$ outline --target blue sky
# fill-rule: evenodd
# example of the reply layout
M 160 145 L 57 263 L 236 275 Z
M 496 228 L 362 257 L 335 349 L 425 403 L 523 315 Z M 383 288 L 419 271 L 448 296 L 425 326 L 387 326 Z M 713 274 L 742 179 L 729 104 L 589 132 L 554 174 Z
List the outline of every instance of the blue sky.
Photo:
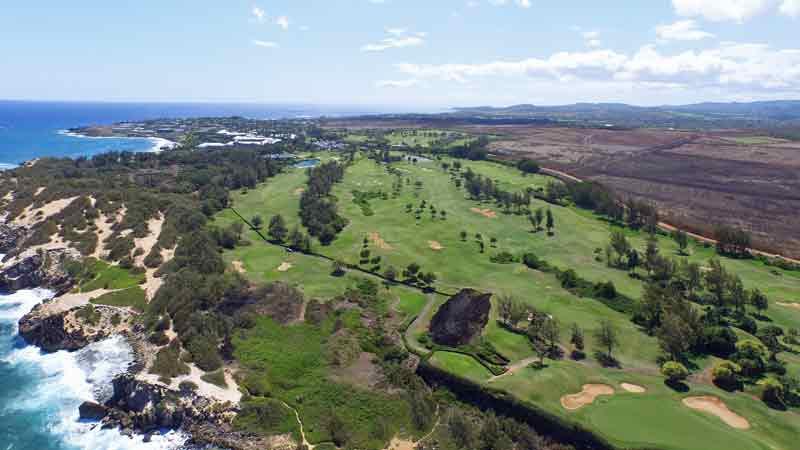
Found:
M 64 1 L 6 0 L 0 13 L 0 98 L 50 100 L 294 102 L 349 105 L 394 105 L 406 108 L 432 108 L 467 105 L 560 104 L 583 101 L 657 104 L 786 98 L 800 99 L 800 0 L 338 0 L 284 0 L 256 1 L 220 0 L 111 2 L 98 0 Z

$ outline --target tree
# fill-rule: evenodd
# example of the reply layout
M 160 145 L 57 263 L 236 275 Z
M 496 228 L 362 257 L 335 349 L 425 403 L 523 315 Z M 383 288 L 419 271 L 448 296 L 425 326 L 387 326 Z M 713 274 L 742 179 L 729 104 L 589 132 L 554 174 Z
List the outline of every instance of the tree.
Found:
M 672 235 L 673 238 L 678 245 L 680 250 L 680 253 L 684 255 L 686 254 L 686 249 L 688 246 L 688 237 L 687 233 L 681 230 L 675 230 Z
M 769 305 L 768 298 L 756 287 L 752 292 L 750 296 L 750 304 L 758 310 L 759 314 L 763 315 L 763 312 L 767 310 Z
M 669 312 L 664 317 L 660 326 L 657 331 L 657 335 L 660 347 L 668 356 L 677 361 L 684 360 L 687 352 L 691 349 L 693 342 L 691 324 L 685 321 L 684 318 L 677 314 Z
M 420 276 L 421 280 L 431 288 L 436 281 L 438 277 L 432 272 L 426 272 Z
M 551 235 L 553 234 L 553 230 L 555 225 L 554 222 L 554 218 L 551 210 L 548 207 L 546 214 L 546 226 L 548 230 L 548 234 Z
M 297 250 L 301 250 L 303 245 L 303 241 L 304 237 L 302 232 L 300 231 L 298 227 L 292 229 L 289 235 L 289 244 L 291 248 Z
M 659 254 L 658 242 L 656 237 L 653 233 L 648 236 L 645 255 L 644 265 L 648 272 L 652 272 L 655 268 Z
M 490 243 L 492 247 L 495 247 L 497 242 L 497 238 L 495 237 L 491 237 L 490 239 Z
M 460 236 L 462 241 L 466 241 L 468 233 L 467 232 L 462 230 L 460 233 Z
M 340 261 L 336 260 L 335 259 L 332 263 L 331 268 L 331 275 L 332 275 L 336 277 L 340 277 L 344 275 L 345 273 L 344 266 Z
M 610 238 L 610 244 L 617 256 L 616 266 L 621 266 L 624 258 L 627 256 L 631 249 L 631 246 L 625 235 L 623 231 L 619 230 L 612 230 Z
M 263 220 L 261 216 L 260 215 L 256 215 L 252 217 L 251 222 L 252 227 L 256 230 L 257 230 L 261 228 L 263 224 Z
M 584 336 L 583 332 L 577 323 L 573 323 L 571 327 L 571 334 L 570 343 L 574 346 L 576 350 L 583 351 L 584 349 Z
M 452 410 L 447 422 L 450 433 L 458 448 L 465 449 L 472 449 L 477 448 L 478 440 L 477 430 L 475 425 L 466 414 L 454 409 Z
M 640 259 L 638 251 L 632 248 L 628 254 L 628 258 L 627 262 L 629 271 L 634 274 L 636 273 L 636 269 L 640 264 Z
M 288 230 L 284 219 L 279 213 L 271 218 L 268 228 L 268 233 L 271 238 L 277 242 L 282 243 L 285 239 L 287 235 Z
M 725 302 L 725 296 L 728 277 L 727 272 L 720 262 L 718 258 L 712 258 L 709 262 L 709 269 L 705 274 L 705 282 L 708 289 L 714 297 L 716 306 L 724 306 Z
M 541 230 L 541 225 L 544 219 L 544 210 L 540 207 L 541 208 L 537 208 L 534 214 L 534 219 L 536 226 L 536 231 Z
M 552 356 L 558 354 L 558 345 L 560 338 L 560 325 L 557 319 L 551 318 L 546 321 L 542 330 L 542 339 L 546 342 L 548 354 Z
M 389 280 L 391 281 L 395 281 L 398 275 L 397 270 L 394 266 L 389 266 L 385 269 L 384 273 L 384 277 Z
M 608 360 L 610 362 L 614 361 L 613 355 L 613 351 L 619 342 L 617 329 L 610 320 L 600 320 L 599 327 L 595 332 L 595 337 L 597 344 L 605 350 L 605 356 Z
M 661 371 L 662 375 L 666 377 L 669 384 L 677 384 L 683 381 L 688 377 L 689 373 L 685 366 L 679 362 L 675 361 L 669 361 L 662 364 Z

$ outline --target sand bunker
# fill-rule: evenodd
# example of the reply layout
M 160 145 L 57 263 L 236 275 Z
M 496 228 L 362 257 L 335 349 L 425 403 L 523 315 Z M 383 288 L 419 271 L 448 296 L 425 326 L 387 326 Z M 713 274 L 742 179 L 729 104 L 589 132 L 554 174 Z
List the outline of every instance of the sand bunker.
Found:
M 632 393 L 645 393 L 647 389 L 643 387 L 638 385 L 623 382 L 619 385 L 626 391 Z
M 277 269 L 277 271 L 281 272 L 285 272 L 289 270 L 293 267 L 292 263 L 288 262 L 283 262 Z
M 294 195 L 299 196 L 305 192 L 305 188 L 301 187 L 299 187 L 293 191 Z
M 576 394 L 572 394 L 561 397 L 561 403 L 564 408 L 570 410 L 576 410 L 582 407 L 593 403 L 596 398 L 601 395 L 613 395 L 615 392 L 611 386 L 600 384 L 587 384 L 582 386 L 582 391 Z
M 371 242 L 376 246 L 381 249 L 386 250 L 391 250 L 394 248 L 379 236 L 381 235 L 377 232 L 373 232 L 368 235 Z
M 391 440 L 386 450 L 414 450 L 416 447 L 415 443 L 409 440 L 397 438 L 399 437 L 396 437 Z
M 444 249 L 444 248 L 439 242 L 435 241 L 428 241 L 429 246 L 432 250 L 436 251 L 440 251 Z
M 232 262 L 232 264 L 235 270 L 240 273 L 246 273 L 246 270 L 244 266 L 242 261 L 236 260 Z
M 716 397 L 710 396 L 700 396 L 698 397 L 689 397 L 682 400 L 683 404 L 692 409 L 712 414 L 718 417 L 729 426 L 733 428 L 746 430 L 750 428 L 750 424 L 747 419 L 731 411 L 723 401 Z
M 496 218 L 497 216 L 495 212 L 490 209 L 471 208 L 470 211 L 474 212 L 475 213 L 480 214 L 488 218 Z
M 776 302 L 776 304 L 780 306 L 789 308 L 796 309 L 800 310 L 800 303 L 792 303 L 780 302 Z

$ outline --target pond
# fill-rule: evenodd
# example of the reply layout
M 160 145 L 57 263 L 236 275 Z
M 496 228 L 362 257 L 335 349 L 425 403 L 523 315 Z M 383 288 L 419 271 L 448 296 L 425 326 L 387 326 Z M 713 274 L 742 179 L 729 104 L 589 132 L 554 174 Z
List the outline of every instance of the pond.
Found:
M 298 168 L 310 168 L 314 167 L 318 165 L 320 161 L 319 159 L 306 159 L 295 164 L 293 167 Z

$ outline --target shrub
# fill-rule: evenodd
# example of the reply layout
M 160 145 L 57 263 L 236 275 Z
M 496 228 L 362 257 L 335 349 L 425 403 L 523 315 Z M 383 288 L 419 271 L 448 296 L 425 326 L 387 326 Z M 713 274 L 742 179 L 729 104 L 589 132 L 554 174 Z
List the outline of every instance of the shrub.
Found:
M 187 380 L 183 381 L 179 384 L 179 390 L 183 393 L 188 393 L 195 392 L 198 388 L 197 384 L 191 381 Z
M 785 389 L 782 383 L 778 380 L 772 377 L 768 377 L 758 382 L 758 384 L 762 389 L 762 399 L 764 402 L 774 406 L 783 407 L 785 403 L 784 397 Z
M 156 359 L 150 369 L 150 373 L 156 374 L 168 380 L 178 376 L 190 374 L 190 368 L 180 360 L 180 344 L 177 339 L 170 342 L 169 345 L 160 349 L 156 355 Z
M 506 251 L 490 256 L 490 261 L 494 263 L 501 264 L 510 264 L 516 262 L 516 258 L 510 253 Z
M 227 383 L 225 379 L 224 371 L 221 369 L 215 371 L 207 373 L 201 376 L 201 379 L 204 381 L 222 388 L 227 388 Z
M 730 361 L 724 361 L 715 366 L 712 372 L 712 379 L 715 384 L 721 387 L 729 389 L 739 385 L 738 376 L 741 371 L 741 366 Z
M 683 381 L 688 377 L 689 373 L 685 366 L 679 362 L 673 361 L 668 361 L 662 365 L 661 370 L 662 375 L 664 375 L 669 383 L 676 384 Z

